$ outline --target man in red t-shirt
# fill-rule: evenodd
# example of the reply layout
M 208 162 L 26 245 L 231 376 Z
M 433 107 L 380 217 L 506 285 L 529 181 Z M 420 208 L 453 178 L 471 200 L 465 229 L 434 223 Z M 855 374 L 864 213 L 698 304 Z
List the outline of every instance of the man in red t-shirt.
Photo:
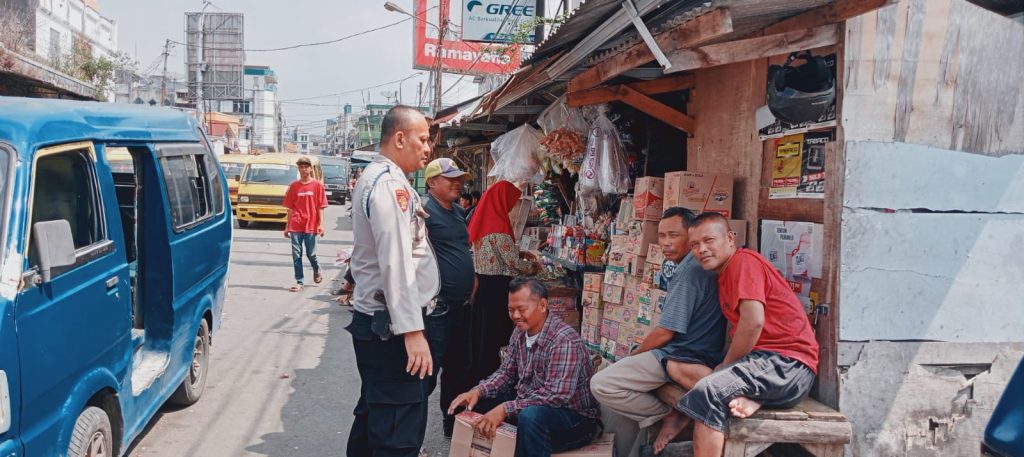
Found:
M 737 248 L 726 219 L 717 213 L 703 213 L 688 228 L 691 251 L 704 269 L 718 273 L 719 298 L 723 314 L 731 324 L 731 343 L 723 362 L 708 376 L 699 381 L 676 405 L 677 409 L 694 419 L 694 453 L 696 457 L 722 455 L 729 415 L 745 418 L 757 411 L 762 405 L 780 408 L 792 407 L 806 396 L 813 384 L 817 370 L 819 347 L 803 307 L 788 284 L 777 270 L 757 252 Z
M 296 284 L 289 289 L 294 292 L 302 291 L 304 278 L 302 255 L 304 249 L 313 270 L 314 282 L 319 283 L 323 281 L 316 255 L 316 236 L 324 236 L 324 230 L 322 226 L 323 210 L 328 204 L 323 183 L 312 177 L 312 165 L 310 159 L 303 156 L 298 159 L 296 163 L 299 171 L 300 179 L 292 183 L 287 190 L 283 204 L 288 210 L 288 221 L 284 234 L 285 238 L 290 238 Z

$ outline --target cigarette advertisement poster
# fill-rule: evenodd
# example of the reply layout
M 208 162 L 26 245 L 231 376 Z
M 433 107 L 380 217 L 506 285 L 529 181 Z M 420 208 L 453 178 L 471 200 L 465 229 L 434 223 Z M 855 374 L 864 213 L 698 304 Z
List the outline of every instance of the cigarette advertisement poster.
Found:
M 775 140 L 775 151 L 773 161 L 771 185 L 769 191 L 769 199 L 808 198 L 823 198 L 825 185 L 825 145 L 834 139 L 834 130 L 820 132 L 811 132 L 786 136 Z

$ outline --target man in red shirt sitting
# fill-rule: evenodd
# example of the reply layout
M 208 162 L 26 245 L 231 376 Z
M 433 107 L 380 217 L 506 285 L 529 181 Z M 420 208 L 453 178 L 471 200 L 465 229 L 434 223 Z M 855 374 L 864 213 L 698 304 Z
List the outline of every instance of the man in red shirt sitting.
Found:
M 323 183 L 312 177 L 312 165 L 309 158 L 302 156 L 296 162 L 300 178 L 291 184 L 287 190 L 283 204 L 288 210 L 288 220 L 284 236 L 290 239 L 296 284 L 289 289 L 294 292 L 302 291 L 304 278 L 302 255 L 304 249 L 313 270 L 314 282 L 321 283 L 322 277 L 316 254 L 316 237 L 325 235 L 322 225 L 323 210 L 328 204 Z
M 817 371 L 819 347 L 803 307 L 788 284 L 772 264 L 755 251 L 737 248 L 726 219 L 717 213 L 703 213 L 688 228 L 691 251 L 704 269 L 718 273 L 719 298 L 723 313 L 731 325 L 732 341 L 724 360 L 712 373 L 698 382 L 676 405 L 677 409 L 695 420 L 694 433 L 694 456 L 699 457 L 722 456 L 729 415 L 746 419 L 762 406 L 781 408 L 792 407 L 806 396 L 813 384 Z

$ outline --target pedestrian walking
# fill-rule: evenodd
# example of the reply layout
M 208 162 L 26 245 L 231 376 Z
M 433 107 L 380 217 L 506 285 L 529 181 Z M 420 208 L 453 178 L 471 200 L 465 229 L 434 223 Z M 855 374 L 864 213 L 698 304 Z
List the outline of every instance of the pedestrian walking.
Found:
M 508 286 L 514 277 L 533 274 L 540 269 L 539 260 L 533 254 L 521 252 L 515 242 L 515 236 L 509 214 L 521 196 L 521 191 L 508 181 L 497 181 L 483 196 L 469 225 L 469 235 L 474 251 L 474 265 L 478 280 L 478 292 L 475 296 L 472 312 L 473 363 L 471 380 L 474 384 L 493 373 L 500 366 L 499 349 L 507 344 L 513 330 L 513 324 L 508 318 Z
M 426 220 L 429 239 L 435 251 L 440 269 L 441 289 L 434 312 L 426 317 L 427 334 L 435 367 L 440 367 L 440 404 L 445 436 L 451 436 L 454 424 L 454 417 L 447 413 L 448 406 L 457 395 L 472 387 L 473 383 L 469 378 L 469 368 L 471 361 L 470 307 L 468 303 L 474 290 L 475 278 L 472 254 L 469 245 L 469 236 L 463 207 L 457 204 L 464 181 L 471 175 L 462 171 L 452 159 L 440 158 L 427 165 L 424 175 L 428 189 L 425 201 L 425 208 L 430 217 Z M 428 397 L 437 385 L 438 373 L 434 373 L 428 380 Z
M 417 456 L 423 443 L 428 409 L 426 379 L 434 370 L 430 348 L 424 330 L 424 316 L 432 304 L 440 286 L 438 267 L 433 250 L 427 238 L 426 214 L 419 196 L 407 181 L 406 175 L 424 167 L 430 150 L 428 124 L 422 113 L 411 107 L 400 105 L 390 109 L 381 121 L 381 156 L 366 167 L 356 185 L 353 216 L 354 243 L 351 264 L 355 284 L 352 323 L 346 328 L 352 335 L 357 367 L 361 380 L 360 397 L 354 411 L 355 417 L 348 440 L 347 455 L 351 457 L 378 456 Z
M 301 291 L 304 285 L 304 271 L 302 257 L 304 251 L 312 269 L 314 282 L 318 284 L 323 280 L 316 253 L 317 236 L 324 236 L 324 230 L 322 226 L 323 211 L 328 205 L 324 186 L 322 182 L 312 177 L 312 164 L 309 158 L 302 156 L 296 162 L 300 178 L 292 183 L 287 190 L 283 204 L 288 210 L 287 223 L 284 236 L 290 239 L 294 273 L 296 283 L 289 289 L 293 292 Z

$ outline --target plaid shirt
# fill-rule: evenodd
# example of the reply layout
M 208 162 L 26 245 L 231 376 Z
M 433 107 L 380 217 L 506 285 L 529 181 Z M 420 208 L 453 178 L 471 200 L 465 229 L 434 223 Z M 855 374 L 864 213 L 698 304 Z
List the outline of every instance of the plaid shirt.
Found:
M 549 314 L 532 348 L 527 351 L 525 333 L 517 328 L 513 333 L 509 342 L 508 353 L 497 371 L 477 386 L 484 398 L 493 398 L 502 392 L 509 392 L 513 387 L 517 399 L 503 403 L 507 415 L 514 416 L 528 406 L 544 406 L 570 409 L 586 417 L 595 418 L 599 417 L 599 406 L 589 389 L 590 379 L 593 373 L 592 363 L 579 335 L 569 326 L 557 317 Z

